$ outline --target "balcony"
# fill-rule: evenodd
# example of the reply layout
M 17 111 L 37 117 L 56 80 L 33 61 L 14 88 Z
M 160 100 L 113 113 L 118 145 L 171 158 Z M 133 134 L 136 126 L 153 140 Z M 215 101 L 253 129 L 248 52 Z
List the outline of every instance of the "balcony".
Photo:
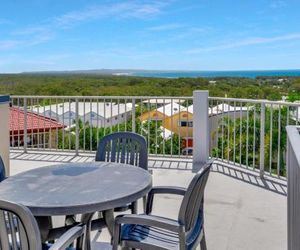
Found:
M 193 175 L 193 162 L 201 161 L 209 156 L 215 158 L 215 163 L 207 185 L 205 204 L 205 220 L 208 249 L 287 249 L 287 222 L 286 137 L 285 126 L 290 125 L 298 125 L 300 104 L 258 100 L 220 98 L 208 97 L 202 93 L 195 93 L 193 97 L 67 97 L 11 96 L 10 133 L 10 174 L 15 174 L 32 168 L 67 162 L 93 161 L 97 144 L 103 135 L 117 131 L 132 131 L 143 135 L 147 140 L 150 159 L 149 167 L 153 170 L 154 185 L 166 185 L 187 186 Z M 155 212 L 170 217 L 176 217 L 179 202 L 179 198 L 168 195 L 160 197 L 155 207 Z M 108 235 L 105 231 L 102 235 L 93 234 L 94 245 L 98 242 L 109 242 Z M 63 220 L 57 219 L 58 225 Z
M 206 191 L 205 210 L 205 221 L 208 249 L 215 249 L 219 250 L 226 249 L 270 249 L 279 250 L 286 249 L 287 236 L 286 201 L 286 181 L 273 178 L 261 179 L 258 173 L 229 164 L 225 164 L 217 161 L 210 176 Z M 151 157 L 150 166 L 153 171 L 153 177 L 154 185 L 172 185 L 187 186 L 193 175 L 192 171 L 192 164 L 191 160 L 182 160 L 158 157 Z M 65 153 L 50 153 L 36 152 L 24 153 L 20 151 L 11 152 L 11 175 L 34 168 L 62 162 L 69 162 L 94 161 L 93 155 L 77 156 Z M 168 195 L 161 195 L 155 204 L 154 211 L 160 214 L 169 217 L 176 218 L 177 212 L 180 202 L 179 197 Z M 109 249 L 109 238 L 108 234 L 105 230 L 101 236 L 94 234 L 92 238 L 95 245 L 99 245 L 102 241 L 101 246 Z M 56 221 L 57 225 L 61 225 L 63 219 L 59 218 Z

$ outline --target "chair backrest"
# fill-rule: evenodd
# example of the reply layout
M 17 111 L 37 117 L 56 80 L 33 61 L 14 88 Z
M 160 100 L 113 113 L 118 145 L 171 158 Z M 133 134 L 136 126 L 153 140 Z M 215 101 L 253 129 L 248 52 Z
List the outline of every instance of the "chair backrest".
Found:
M 116 162 L 128 164 L 140 167 L 146 170 L 148 169 L 148 160 L 147 145 L 146 141 L 144 137 L 138 134 L 129 132 L 116 132 L 118 133 L 113 133 L 106 136 L 102 138 L 102 139 L 99 143 L 96 155 L 96 161 Z
M 5 168 L 1 155 L 0 158 L 0 182 L 4 180 L 6 176 L 5 169 Z
M 21 250 L 41 250 L 41 239 L 40 232 L 38 226 L 34 217 L 29 210 L 29 209 L 21 205 L 12 203 L 5 201 L 0 201 L 0 249 Z
M 212 161 L 208 161 L 210 162 L 205 163 L 201 170 L 195 175 L 188 187 L 180 208 L 179 215 L 178 219 L 180 223 L 182 223 L 185 227 L 186 232 L 194 231 L 193 230 L 196 225 L 197 221 L 202 216 L 203 210 L 203 204 L 204 192 L 207 181 L 212 163 Z

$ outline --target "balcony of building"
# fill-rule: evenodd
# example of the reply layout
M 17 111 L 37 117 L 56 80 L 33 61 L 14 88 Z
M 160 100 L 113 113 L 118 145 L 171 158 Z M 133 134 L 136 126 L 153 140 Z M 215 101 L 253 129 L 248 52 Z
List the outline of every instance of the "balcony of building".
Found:
M 10 100 L 10 174 L 12 175 L 31 169 L 59 163 L 94 161 L 97 144 L 104 135 L 119 131 L 130 131 L 143 135 L 147 141 L 149 157 L 149 167 L 153 172 L 153 185 L 187 186 L 195 171 L 193 163 L 209 158 L 214 158 L 214 163 L 205 194 L 205 223 L 208 249 L 287 249 L 287 149 L 287 140 L 286 125 L 298 125 L 300 104 L 262 100 L 236 99 L 208 97 L 207 93 L 195 92 L 193 97 L 72 97 L 12 96 Z M 155 204 L 155 212 L 173 218 L 177 215 L 180 198 L 170 195 L 162 195 Z M 95 245 L 104 243 L 109 249 L 109 237 L 106 231 L 99 234 L 93 234 L 92 240 Z M 59 217 L 56 221 L 59 225 L 63 220 Z

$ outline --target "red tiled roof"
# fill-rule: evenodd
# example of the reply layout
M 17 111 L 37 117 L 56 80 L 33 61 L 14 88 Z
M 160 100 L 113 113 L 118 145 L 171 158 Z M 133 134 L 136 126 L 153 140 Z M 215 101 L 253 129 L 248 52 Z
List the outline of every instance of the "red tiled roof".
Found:
M 60 123 L 53 119 L 48 118 L 44 116 L 28 111 L 27 112 L 27 132 L 46 132 L 50 130 L 51 129 L 60 129 L 65 127 L 64 125 Z M 10 119 L 9 123 L 10 131 L 11 135 L 13 132 L 14 134 L 19 133 L 23 133 L 24 129 L 25 119 L 25 115 L 23 110 L 15 107 L 10 107 L 9 113 Z

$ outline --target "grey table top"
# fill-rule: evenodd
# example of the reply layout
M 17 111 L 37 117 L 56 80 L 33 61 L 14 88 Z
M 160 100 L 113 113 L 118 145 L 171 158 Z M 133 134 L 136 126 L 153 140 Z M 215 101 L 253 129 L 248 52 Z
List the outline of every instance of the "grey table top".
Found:
M 140 168 L 118 163 L 96 162 L 91 163 L 75 163 L 55 165 L 39 168 L 24 172 L 8 178 L 0 183 L 0 199 L 14 202 L 22 204 L 28 207 L 35 216 L 42 216 L 61 215 L 90 213 L 110 209 L 124 205 L 134 201 L 142 197 L 148 193 L 152 186 L 152 177 L 148 172 Z

